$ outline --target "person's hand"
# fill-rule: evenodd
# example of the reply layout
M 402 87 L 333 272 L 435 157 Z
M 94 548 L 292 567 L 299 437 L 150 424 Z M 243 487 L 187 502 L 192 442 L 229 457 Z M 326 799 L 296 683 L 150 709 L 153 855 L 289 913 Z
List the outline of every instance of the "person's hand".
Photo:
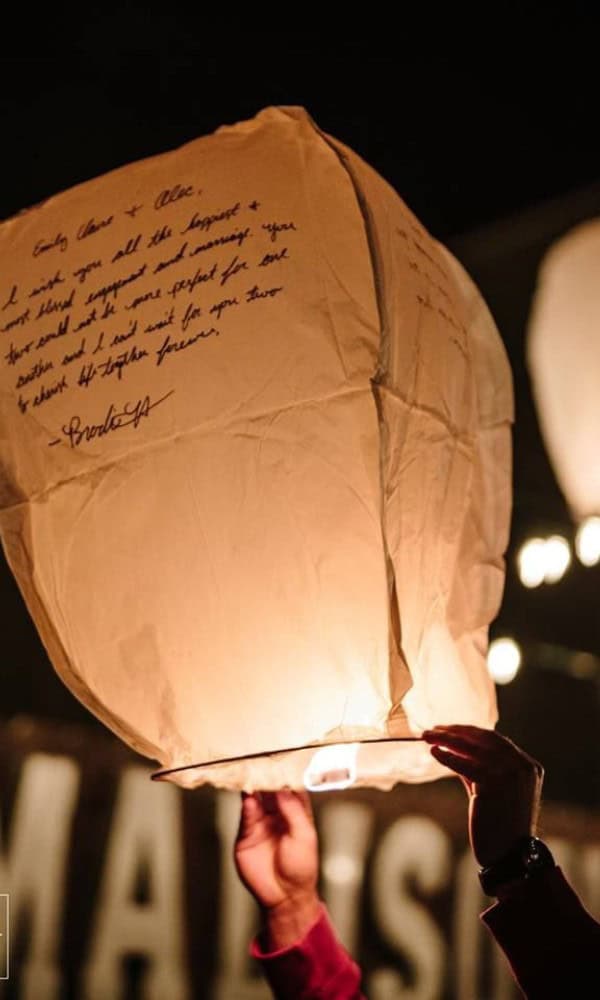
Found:
M 467 725 L 442 726 L 423 732 L 422 739 L 428 743 L 432 754 L 438 761 L 454 771 L 463 781 L 469 796 L 469 839 L 479 865 L 485 867 L 501 859 L 521 837 L 535 834 L 544 772 L 542 766 L 509 740 L 496 732 Z
M 308 795 L 302 792 L 280 791 L 269 793 L 243 794 L 240 824 L 234 848 L 234 859 L 238 873 L 243 883 L 256 899 L 262 909 L 265 925 L 267 947 L 271 950 L 287 947 L 301 938 L 317 918 L 320 905 L 317 890 L 319 862 L 317 836 Z

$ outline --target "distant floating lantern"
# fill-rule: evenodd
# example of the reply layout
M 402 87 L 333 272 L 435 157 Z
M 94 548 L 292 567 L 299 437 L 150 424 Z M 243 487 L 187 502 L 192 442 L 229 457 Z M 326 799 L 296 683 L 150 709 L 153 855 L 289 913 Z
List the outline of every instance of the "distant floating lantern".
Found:
M 577 227 L 553 245 L 542 262 L 529 325 L 528 340 L 528 359 L 541 429 L 557 478 L 577 522 L 600 513 L 600 442 L 598 430 L 600 421 L 600 285 L 598 278 L 600 263 L 600 220 L 593 220 Z
M 207 782 L 238 789 L 360 784 L 388 788 L 399 780 L 424 781 L 445 773 L 415 736 L 434 723 L 495 724 L 495 692 L 486 667 L 487 628 L 501 601 L 510 504 L 511 378 L 501 341 L 480 295 L 455 259 L 426 233 L 392 189 L 349 149 L 320 132 L 301 108 L 270 109 L 248 121 L 81 185 L 4 224 L 0 229 L 2 333 L 7 361 L 1 369 L 2 537 L 5 551 L 54 666 L 74 694 L 124 741 L 161 764 L 162 775 L 190 788 Z M 330 745 L 350 745 L 348 758 L 315 756 Z

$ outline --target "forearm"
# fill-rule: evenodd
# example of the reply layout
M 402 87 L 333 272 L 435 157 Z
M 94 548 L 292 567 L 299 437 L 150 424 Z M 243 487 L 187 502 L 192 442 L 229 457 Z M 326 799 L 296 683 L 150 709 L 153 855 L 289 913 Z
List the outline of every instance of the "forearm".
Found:
M 600 926 L 586 910 L 558 867 L 511 888 L 503 898 L 482 914 L 482 918 L 506 955 L 518 983 L 529 1000 L 546 1000 L 553 996 L 578 996 L 575 987 L 580 983 L 593 982 L 600 965 Z

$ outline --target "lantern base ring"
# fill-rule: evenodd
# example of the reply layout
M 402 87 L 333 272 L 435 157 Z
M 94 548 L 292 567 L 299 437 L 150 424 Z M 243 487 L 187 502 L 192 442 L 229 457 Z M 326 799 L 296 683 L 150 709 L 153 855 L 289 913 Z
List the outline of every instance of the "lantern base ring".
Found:
M 163 780 L 172 775 L 197 768 L 239 763 L 246 760 L 265 758 L 301 750 L 318 750 L 331 745 L 326 743 L 315 743 L 295 746 L 226 758 L 217 759 L 180 766 L 168 769 L 163 769 L 153 772 L 151 776 L 152 780 Z M 358 741 L 354 739 L 347 741 L 350 745 L 358 743 L 365 744 L 382 744 L 416 742 L 422 742 L 421 737 L 413 736 L 409 737 L 393 737 Z M 340 741 L 340 745 L 345 741 Z
M 393 745 L 415 744 L 423 741 L 417 736 L 400 736 L 377 739 L 349 740 L 333 743 L 312 743 L 269 751 L 184 765 L 157 771 L 151 775 L 152 779 L 171 781 L 184 787 L 193 788 L 206 783 L 233 790 L 272 789 L 287 787 L 305 787 L 312 791 L 324 791 L 333 788 L 348 787 L 353 784 L 372 784 L 371 780 L 357 782 L 356 759 L 357 752 L 384 752 L 388 748 L 386 772 L 396 755 L 391 756 Z M 372 761 L 369 770 L 377 786 L 380 767 Z

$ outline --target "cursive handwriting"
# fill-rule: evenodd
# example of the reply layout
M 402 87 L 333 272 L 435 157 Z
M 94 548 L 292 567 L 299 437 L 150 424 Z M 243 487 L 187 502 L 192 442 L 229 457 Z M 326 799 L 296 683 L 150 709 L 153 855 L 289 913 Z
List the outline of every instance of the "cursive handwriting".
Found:
M 187 242 L 184 242 L 178 252 L 169 258 L 158 262 L 155 267 L 153 273 L 156 274 L 179 262 L 184 259 L 185 253 L 187 246 Z
M 16 388 L 19 389 L 34 381 L 50 370 L 54 368 L 54 365 L 52 361 L 45 362 L 40 360 L 33 365 L 27 373 L 19 375 L 16 384 Z
M 81 320 L 73 329 L 73 332 L 77 332 L 92 325 L 97 319 L 97 311 L 95 307 L 88 313 L 86 318 Z
M 34 341 L 29 341 L 28 343 L 18 348 L 11 343 L 9 350 L 4 356 L 6 361 L 9 365 L 14 365 L 19 361 L 24 354 L 28 353 L 33 345 Z
M 213 304 L 208 313 L 216 316 L 217 320 L 220 320 L 223 311 L 231 307 L 239 305 L 237 297 L 232 298 L 227 298 Z
M 283 247 L 282 250 L 276 253 L 266 253 L 258 265 L 260 267 L 265 267 L 279 261 L 289 259 L 287 247 Z
M 97 364 L 91 363 L 83 366 L 80 373 L 78 381 L 78 385 L 88 387 L 98 373 L 103 378 L 113 375 L 116 371 L 119 380 L 122 380 L 123 370 L 129 365 L 140 361 L 149 355 L 145 349 L 140 349 L 134 344 L 129 350 L 121 353 L 114 358 L 111 354 L 106 361 Z
M 82 285 L 90 272 L 94 270 L 98 267 L 102 267 L 102 260 L 91 260 L 88 264 L 84 264 L 75 271 L 73 271 L 73 277 L 78 279 L 80 285 Z
M 54 277 L 33 288 L 29 294 L 29 298 L 31 298 L 51 290 L 58 284 L 64 283 L 65 279 L 62 276 L 60 270 L 55 273 Z
M 223 287 L 229 279 L 233 277 L 242 270 L 247 270 L 248 266 L 245 260 L 240 261 L 237 255 L 236 255 L 227 266 L 221 271 L 220 286 Z
M 42 386 L 40 390 L 33 399 L 32 404 L 34 407 L 38 407 L 58 394 L 62 394 L 64 390 L 68 389 L 68 384 L 65 376 L 63 376 L 49 387 Z
M 153 403 L 148 395 L 133 402 L 126 402 L 122 409 L 118 410 L 112 402 L 105 416 L 99 423 L 91 423 L 83 424 L 80 416 L 75 414 L 70 419 L 61 429 L 71 448 L 77 448 L 83 443 L 88 442 L 97 437 L 103 437 L 113 432 L 127 427 L 138 428 L 142 420 L 148 417 L 153 410 L 173 394 L 175 390 L 171 390 Z M 50 447 L 60 443 L 60 438 L 49 442 Z
M 139 296 L 136 296 L 130 303 L 125 306 L 125 310 L 132 310 L 136 309 L 145 302 L 161 298 L 162 294 L 162 288 L 158 287 L 152 291 L 149 291 Z
M 36 349 L 39 349 L 47 345 L 46 344 L 55 339 L 66 335 L 69 329 L 70 317 L 68 314 L 60 322 L 56 329 L 46 334 L 41 335 L 38 340 L 36 345 Z
M 93 217 L 86 222 L 79 226 L 77 233 L 77 239 L 82 240 L 96 234 L 98 232 L 112 224 L 114 217 L 115 216 L 111 215 L 103 219 L 96 221 Z
M 198 318 L 202 315 L 202 309 L 200 306 L 196 306 L 191 302 L 187 307 L 181 322 L 181 328 L 183 332 L 185 332 L 190 323 Z
M 136 236 L 128 239 L 125 245 L 118 250 L 116 252 L 113 256 L 111 262 L 114 263 L 137 252 L 139 248 L 139 245 L 142 237 L 141 233 Z
M 175 299 L 179 292 L 186 290 L 191 294 L 197 285 L 214 280 L 217 272 L 217 262 L 215 262 L 210 270 L 203 274 L 201 268 L 198 268 L 193 277 L 184 279 L 180 279 L 174 283 L 167 293 Z
M 61 364 L 65 366 L 72 363 L 73 361 L 81 359 L 85 355 L 86 351 L 86 341 L 83 337 L 79 347 L 76 351 L 66 353 L 63 357 Z
M 156 321 L 147 325 L 144 330 L 145 333 L 151 333 L 172 325 L 174 321 L 175 308 L 173 305 L 170 310 L 166 312 L 164 318 Z
M 35 257 L 52 250 L 58 247 L 61 252 L 65 252 L 68 245 L 68 238 L 59 232 L 55 238 L 49 241 L 41 239 L 37 241 L 33 250 L 32 255 Z
M 220 236 L 198 245 L 194 249 L 190 250 L 189 257 L 192 257 L 200 253 L 218 246 L 225 245 L 229 243 L 237 243 L 238 247 L 241 247 L 246 239 L 252 234 L 249 226 L 242 230 L 235 229 L 230 233 Z
M 262 225 L 262 228 L 270 233 L 270 238 L 272 242 L 276 242 L 279 232 L 291 230 L 296 231 L 296 227 L 294 222 L 284 223 L 270 222 Z
M 122 288 L 134 282 L 143 276 L 148 265 L 144 264 L 125 278 L 120 278 L 112 282 L 108 285 L 101 287 L 95 291 L 88 294 L 84 304 L 89 304 L 100 298 L 104 303 L 111 294 L 115 300 Z
M 116 346 L 128 340 L 136 334 L 138 323 L 137 319 L 130 321 L 128 329 L 126 333 L 115 333 L 110 342 L 110 347 Z
M 236 216 L 240 208 L 240 203 L 238 202 L 231 206 L 225 209 L 220 212 L 201 216 L 197 212 L 192 216 L 185 229 L 181 231 L 182 235 L 192 230 L 209 231 L 213 224 L 223 221 L 227 221 Z
M 274 297 L 283 290 L 283 286 L 270 288 L 263 291 L 259 289 L 258 285 L 256 285 L 246 291 L 246 302 L 248 303 L 267 298 L 272 298 Z
M 170 227 L 165 225 L 161 228 L 154 231 L 147 244 L 147 248 L 149 249 L 159 245 L 162 242 L 172 237 L 172 231 Z
M 55 312 L 63 312 L 72 308 L 74 299 L 75 289 L 72 289 L 70 295 L 65 299 L 61 300 L 50 298 L 41 303 L 35 318 L 38 319 L 43 316 L 51 314 Z
M 183 186 L 177 183 L 174 187 L 161 191 L 154 201 L 154 209 L 158 210 L 185 198 L 191 197 L 194 193 L 194 189 L 192 185 Z
M 194 345 L 202 339 L 206 339 L 214 335 L 219 336 L 219 332 L 216 328 L 212 327 L 207 330 L 201 330 L 189 338 L 180 340 L 176 342 L 171 341 L 170 335 L 168 335 L 162 345 L 157 351 L 157 358 L 156 365 L 160 366 L 166 357 L 170 354 L 184 350 Z
M 11 306 L 17 304 L 17 296 L 16 298 L 17 290 L 17 286 L 18 285 L 14 284 L 7 300 L 1 307 L 2 311 Z
M 15 317 L 0 328 L 1 332 L 6 332 L 18 326 L 23 326 L 27 324 L 30 318 L 30 311 L 28 307 L 24 312 Z

